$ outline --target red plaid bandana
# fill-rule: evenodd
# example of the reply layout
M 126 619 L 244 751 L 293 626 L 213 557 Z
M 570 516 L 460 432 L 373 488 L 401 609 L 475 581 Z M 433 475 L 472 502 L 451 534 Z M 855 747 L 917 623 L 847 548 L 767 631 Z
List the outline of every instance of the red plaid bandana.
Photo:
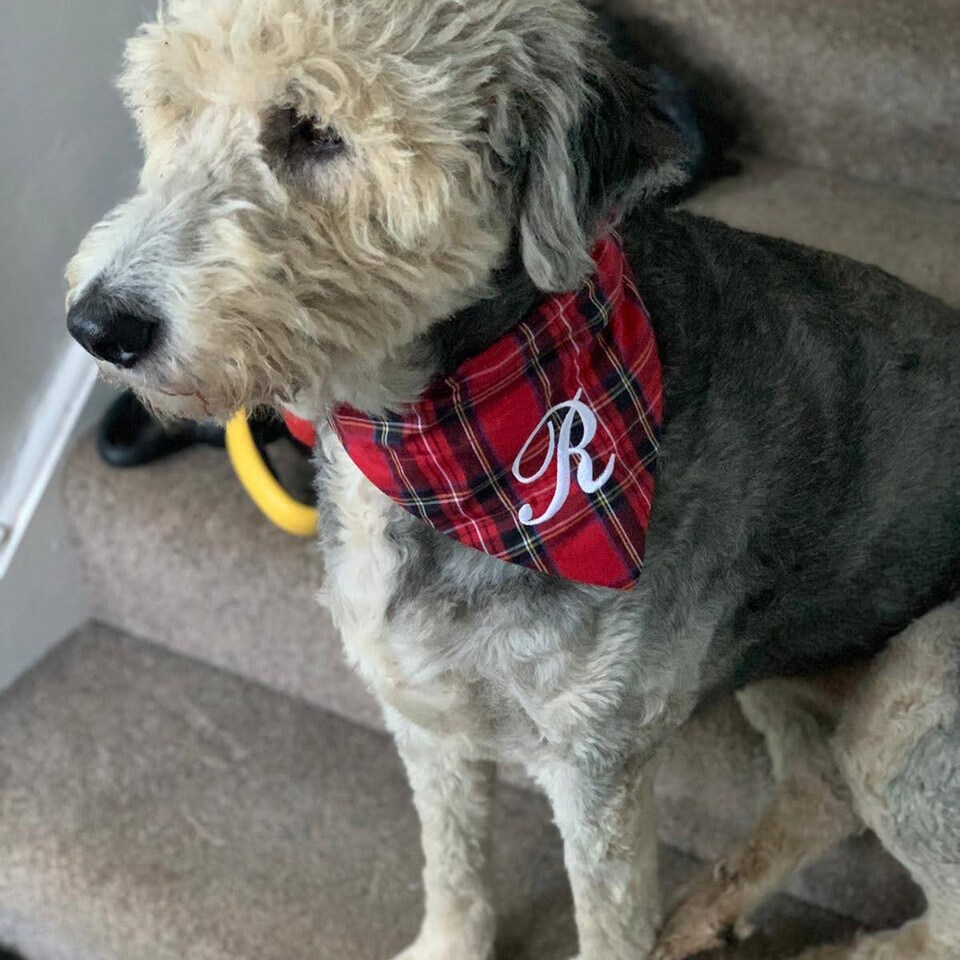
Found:
M 619 237 L 604 238 L 593 254 L 597 269 L 580 291 L 546 298 L 518 327 L 435 385 L 404 415 L 377 418 L 340 406 L 331 421 L 350 458 L 371 482 L 394 501 L 441 532 L 492 556 L 545 573 L 588 584 L 621 589 L 634 585 L 642 570 L 662 415 L 661 368 L 650 317 L 636 289 Z

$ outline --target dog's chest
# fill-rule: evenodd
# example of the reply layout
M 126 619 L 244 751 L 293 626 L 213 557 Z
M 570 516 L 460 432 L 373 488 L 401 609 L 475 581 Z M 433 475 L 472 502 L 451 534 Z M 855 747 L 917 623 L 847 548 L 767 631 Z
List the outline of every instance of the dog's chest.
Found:
M 416 544 L 418 525 L 363 477 L 331 433 L 322 438 L 320 473 L 323 542 L 327 565 L 326 599 L 341 634 L 349 659 L 381 701 L 413 723 L 437 732 L 463 737 L 480 752 L 501 759 L 529 759 L 535 754 L 563 748 L 585 732 L 582 725 L 635 724 L 638 716 L 663 705 L 662 692 L 645 683 L 635 687 L 637 699 L 627 706 L 617 695 L 626 676 L 639 669 L 636 640 L 624 626 L 625 610 L 608 599 L 609 593 L 555 581 L 532 580 L 523 572 L 474 551 L 433 539 L 429 550 L 419 550 Z

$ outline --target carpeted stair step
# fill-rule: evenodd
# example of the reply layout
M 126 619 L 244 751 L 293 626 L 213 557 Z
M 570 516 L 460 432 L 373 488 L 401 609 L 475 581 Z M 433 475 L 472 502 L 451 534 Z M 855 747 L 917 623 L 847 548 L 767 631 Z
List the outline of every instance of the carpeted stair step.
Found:
M 637 0 L 612 0 L 607 4 L 634 21 L 637 39 L 661 61 L 691 79 L 700 79 L 713 105 L 738 124 L 748 148 L 760 153 L 835 170 L 866 179 L 899 184 L 938 195 L 960 199 L 960 5 L 951 0 Z
M 38 960 L 387 960 L 411 940 L 418 926 L 422 900 L 417 824 L 402 768 L 388 738 L 266 688 L 93 624 L 72 637 L 0 699 L 0 942 Z M 559 841 L 543 798 L 504 786 L 495 813 L 495 870 L 501 928 L 497 960 L 567 960 L 576 944 Z M 781 896 L 765 911 L 760 941 L 727 957 L 789 956 L 807 942 L 849 933 L 850 922 Z M 690 875 L 695 863 L 665 848 L 661 873 L 668 894 Z
M 322 580 L 321 562 L 312 543 L 291 539 L 268 525 L 241 491 L 223 453 L 203 448 L 142 471 L 114 472 L 101 465 L 89 440 L 77 449 L 70 467 L 66 492 L 69 513 L 81 545 L 100 619 L 118 628 L 248 678 L 372 728 L 383 726 L 376 706 L 342 658 L 339 640 L 326 613 L 313 600 Z M 745 176 L 718 183 L 695 201 L 695 209 L 747 227 L 790 237 L 871 261 L 955 303 L 960 303 L 960 272 L 955 269 L 960 243 L 960 205 L 852 181 L 836 175 L 765 161 L 752 163 Z M 659 783 L 663 811 L 662 838 L 671 845 L 702 859 L 719 855 L 756 820 L 770 792 L 769 766 L 758 738 L 750 733 L 731 702 L 696 720 L 663 768 Z M 869 841 L 845 846 L 794 890 L 805 899 L 878 925 L 916 906 L 915 890 Z
M 840 174 L 773 161 L 751 159 L 742 175 L 718 181 L 688 202 L 692 211 L 724 221 L 738 228 L 781 237 L 878 266 L 909 283 L 955 306 L 960 306 L 960 203 L 914 192 L 855 180 Z

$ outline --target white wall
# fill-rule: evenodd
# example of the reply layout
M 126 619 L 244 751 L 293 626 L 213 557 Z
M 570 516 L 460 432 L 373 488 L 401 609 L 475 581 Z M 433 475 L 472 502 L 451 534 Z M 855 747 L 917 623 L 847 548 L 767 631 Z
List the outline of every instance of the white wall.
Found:
M 90 605 L 82 574 L 80 559 L 70 537 L 62 501 L 66 459 L 60 459 L 42 495 L 4 577 L 0 581 L 0 692 L 35 663 L 51 648 L 89 618 Z M 94 390 L 73 430 L 67 447 L 93 427 L 115 395 L 112 389 L 100 382 Z
M 71 345 L 64 326 L 64 266 L 83 234 L 104 212 L 134 189 L 139 158 L 134 132 L 112 83 L 120 65 L 123 42 L 156 8 L 149 0 L 2 0 L 0 27 L 0 241 L 0 524 L 12 528 L 0 533 L 0 587 L 0 678 L 4 672 L 3 627 L 11 624 L 9 590 L 2 573 L 12 558 L 11 544 L 28 535 L 27 522 L 56 466 L 48 455 L 53 440 L 82 407 L 82 394 L 89 386 L 90 361 Z M 19 590 L 33 590 L 32 583 L 57 583 L 59 554 L 38 547 L 33 536 L 34 570 L 25 580 L 19 563 Z M 48 503 L 42 520 L 49 527 L 41 541 L 49 545 L 62 538 L 58 520 Z

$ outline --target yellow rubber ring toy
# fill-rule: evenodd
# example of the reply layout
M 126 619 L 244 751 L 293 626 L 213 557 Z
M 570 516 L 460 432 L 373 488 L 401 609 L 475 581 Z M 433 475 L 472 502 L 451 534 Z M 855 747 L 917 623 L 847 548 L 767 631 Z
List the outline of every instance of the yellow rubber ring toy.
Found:
M 273 476 L 263 459 L 256 445 L 250 428 L 246 411 L 240 410 L 228 423 L 226 429 L 226 446 L 230 461 L 243 487 L 259 509 L 273 524 L 289 534 L 299 537 L 310 537 L 316 535 L 318 511 L 294 499 Z

